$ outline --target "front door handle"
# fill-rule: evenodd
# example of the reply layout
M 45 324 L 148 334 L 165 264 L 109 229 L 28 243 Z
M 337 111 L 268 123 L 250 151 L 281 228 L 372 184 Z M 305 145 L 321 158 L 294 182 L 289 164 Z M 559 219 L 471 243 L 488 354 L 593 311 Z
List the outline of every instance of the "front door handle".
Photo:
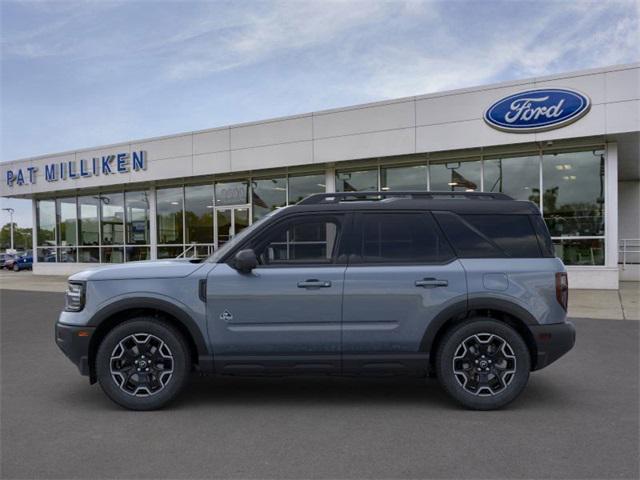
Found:
M 444 287 L 448 287 L 448 281 L 439 279 L 431 278 L 423 278 L 425 279 L 415 281 L 415 287 L 429 288 Z
M 298 288 L 305 288 L 309 289 L 318 288 L 327 288 L 331 287 L 331 282 L 329 281 L 322 281 L 315 279 L 307 279 L 309 280 L 298 282 L 298 285 L 297 283 Z

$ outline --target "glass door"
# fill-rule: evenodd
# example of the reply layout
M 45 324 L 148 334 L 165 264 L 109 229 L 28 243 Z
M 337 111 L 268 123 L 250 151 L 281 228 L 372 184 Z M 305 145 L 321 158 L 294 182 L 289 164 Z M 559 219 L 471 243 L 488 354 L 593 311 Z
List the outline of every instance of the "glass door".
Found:
M 248 206 L 242 206 L 240 207 L 225 207 L 216 209 L 216 234 L 215 238 L 216 244 L 216 249 L 219 248 L 250 224 L 250 210 Z

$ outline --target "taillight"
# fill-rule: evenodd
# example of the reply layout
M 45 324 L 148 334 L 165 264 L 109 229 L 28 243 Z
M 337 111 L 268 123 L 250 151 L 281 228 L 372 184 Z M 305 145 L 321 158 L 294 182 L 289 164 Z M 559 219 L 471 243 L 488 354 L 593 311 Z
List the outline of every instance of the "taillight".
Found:
M 556 297 L 558 302 L 566 312 L 568 305 L 568 278 L 566 272 L 559 272 L 555 274 L 556 293 Z

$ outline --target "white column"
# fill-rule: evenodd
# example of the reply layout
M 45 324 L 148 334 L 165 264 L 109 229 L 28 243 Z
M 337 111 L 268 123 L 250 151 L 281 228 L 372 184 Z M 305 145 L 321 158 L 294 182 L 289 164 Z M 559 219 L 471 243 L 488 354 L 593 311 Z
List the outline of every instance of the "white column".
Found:
M 335 165 L 331 164 L 327 166 L 325 174 L 325 193 L 333 193 L 336 191 L 335 176 Z
M 608 143 L 606 147 L 605 158 L 605 241 L 605 266 L 613 268 L 618 268 L 618 173 L 618 152 L 617 143 Z
M 32 199 L 32 252 L 34 267 L 33 265 L 34 271 L 38 262 L 37 259 L 37 203 L 36 199 Z
M 149 205 L 150 227 L 150 251 L 151 259 L 156 261 L 157 257 L 157 219 L 156 196 L 156 188 L 152 186 L 149 189 Z

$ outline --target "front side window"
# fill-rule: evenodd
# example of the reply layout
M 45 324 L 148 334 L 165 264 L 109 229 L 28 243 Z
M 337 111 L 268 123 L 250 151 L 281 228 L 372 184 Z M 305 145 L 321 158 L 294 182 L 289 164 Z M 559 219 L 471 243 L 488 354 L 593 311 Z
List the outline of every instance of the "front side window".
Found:
M 453 258 L 453 253 L 450 247 L 440 234 L 435 223 L 430 215 L 423 213 L 381 213 L 379 214 L 362 214 L 361 219 L 361 227 L 357 236 L 358 242 L 356 249 L 356 253 L 363 263 L 443 263 Z
M 304 264 L 329 264 L 333 263 L 336 253 L 341 224 L 339 218 L 335 217 L 323 218 L 303 217 L 287 222 L 285 226 L 277 227 L 267 235 L 267 239 L 256 248 L 256 253 L 262 265 Z

